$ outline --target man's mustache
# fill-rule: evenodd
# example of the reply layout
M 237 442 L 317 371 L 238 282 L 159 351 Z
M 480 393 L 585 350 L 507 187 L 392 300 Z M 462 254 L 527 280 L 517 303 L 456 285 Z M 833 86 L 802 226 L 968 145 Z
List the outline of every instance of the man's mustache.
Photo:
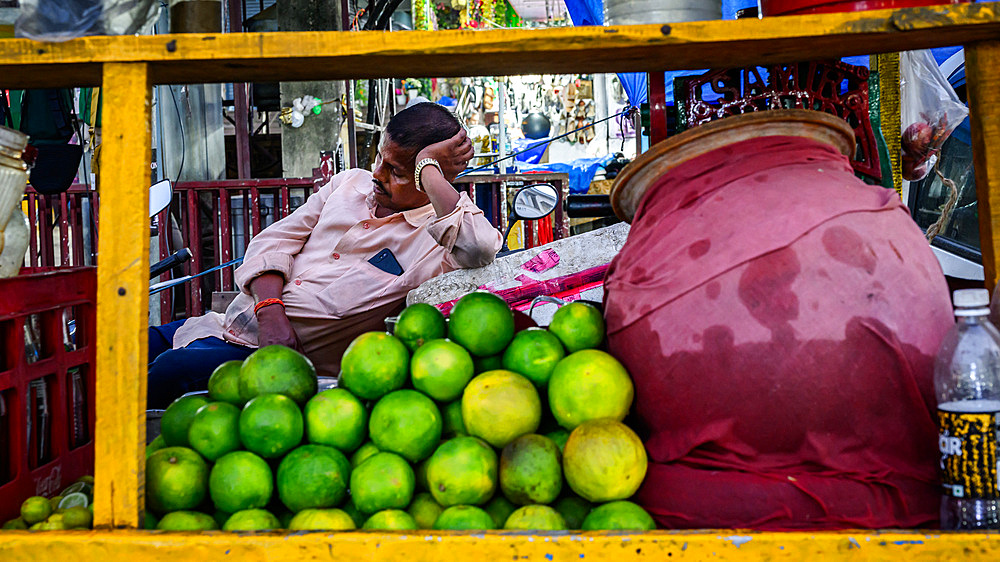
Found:
M 372 179 L 373 183 L 376 187 L 385 192 L 389 192 L 388 191 L 382 182 L 376 179 Z

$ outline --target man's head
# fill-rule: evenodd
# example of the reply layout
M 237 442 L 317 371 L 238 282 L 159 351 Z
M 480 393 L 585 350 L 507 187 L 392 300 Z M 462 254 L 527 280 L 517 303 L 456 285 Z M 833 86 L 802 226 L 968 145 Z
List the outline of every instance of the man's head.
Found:
M 461 130 L 460 122 L 445 108 L 435 103 L 418 103 L 401 111 L 392 117 L 386 127 L 379 147 L 373 176 L 375 200 L 379 206 L 396 212 L 417 208 L 430 202 L 427 195 L 416 190 L 414 183 L 415 158 L 418 152 L 425 147 L 451 138 Z

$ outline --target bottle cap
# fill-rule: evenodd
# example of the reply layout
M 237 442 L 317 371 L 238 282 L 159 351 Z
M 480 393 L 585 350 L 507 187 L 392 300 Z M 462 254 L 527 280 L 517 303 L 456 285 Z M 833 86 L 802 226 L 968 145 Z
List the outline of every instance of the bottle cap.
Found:
M 985 289 L 963 289 L 954 291 L 953 296 L 953 303 L 956 308 L 985 307 L 989 305 L 989 291 Z

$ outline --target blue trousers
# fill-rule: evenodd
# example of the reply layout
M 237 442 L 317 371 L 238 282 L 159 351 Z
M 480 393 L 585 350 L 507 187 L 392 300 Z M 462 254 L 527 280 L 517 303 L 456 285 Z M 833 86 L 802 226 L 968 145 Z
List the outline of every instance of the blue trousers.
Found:
M 207 389 L 207 381 L 214 370 L 224 362 L 232 360 L 243 360 L 255 350 L 251 348 L 227 342 L 215 337 L 199 339 L 180 349 L 172 349 L 173 336 L 185 320 L 180 320 L 162 326 L 150 327 L 148 331 L 149 341 L 149 363 L 148 374 L 147 407 L 151 409 L 164 409 L 175 399 L 188 392 Z

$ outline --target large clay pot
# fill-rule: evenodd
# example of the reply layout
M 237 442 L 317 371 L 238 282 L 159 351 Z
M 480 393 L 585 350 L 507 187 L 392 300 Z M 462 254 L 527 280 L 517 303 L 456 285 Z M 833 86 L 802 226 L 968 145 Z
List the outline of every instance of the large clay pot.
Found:
M 966 3 L 971 0 L 760 0 L 761 12 L 764 17 L 782 15 L 794 15 L 814 13 L 848 12 L 857 11 L 889 9 L 935 5 Z
M 618 176 L 611 197 L 619 216 L 633 223 L 629 238 L 608 272 L 605 301 L 610 350 L 627 366 L 636 383 L 636 412 L 650 431 L 646 440 L 651 465 L 638 499 L 665 527 L 786 529 L 867 527 L 884 528 L 934 525 L 938 513 L 937 455 L 932 368 L 937 346 L 952 321 L 946 281 L 928 245 L 894 191 L 866 185 L 854 176 L 846 154 L 855 147 L 851 130 L 843 121 L 817 111 L 784 110 L 726 118 L 689 131 L 654 146 Z

